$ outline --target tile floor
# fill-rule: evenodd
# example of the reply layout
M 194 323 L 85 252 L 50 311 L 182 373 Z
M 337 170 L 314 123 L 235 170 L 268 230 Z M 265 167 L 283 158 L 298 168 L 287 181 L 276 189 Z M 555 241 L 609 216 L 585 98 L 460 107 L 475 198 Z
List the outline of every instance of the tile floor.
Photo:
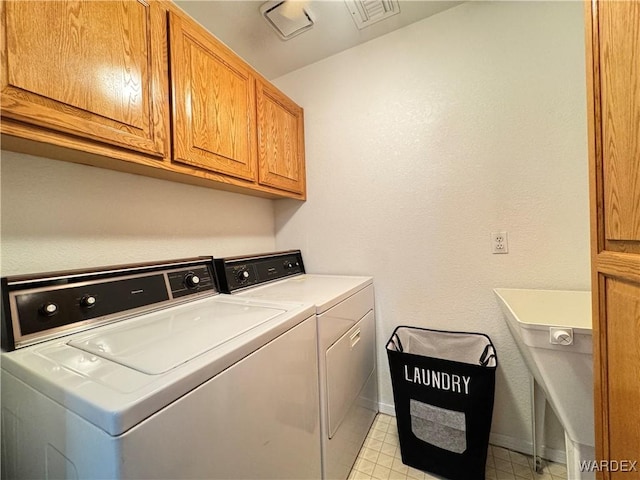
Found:
M 376 418 L 354 465 L 348 480 L 437 480 L 441 478 L 407 466 L 402 463 L 398 439 L 397 429 L 394 417 L 383 414 L 379 414 Z M 543 470 L 541 474 L 535 473 L 532 467 L 533 461 L 531 457 L 499 447 L 489 445 L 486 473 L 486 480 L 566 480 L 566 469 L 564 465 L 548 462 L 543 462 Z

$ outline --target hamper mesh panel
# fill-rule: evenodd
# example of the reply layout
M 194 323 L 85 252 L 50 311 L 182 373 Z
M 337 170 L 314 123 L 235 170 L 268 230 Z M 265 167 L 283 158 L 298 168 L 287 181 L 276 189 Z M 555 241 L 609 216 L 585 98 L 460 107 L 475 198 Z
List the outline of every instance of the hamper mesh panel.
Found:
M 411 399 L 410 404 L 411 426 L 412 433 L 421 440 L 437 447 L 456 453 L 462 453 L 467 449 L 466 436 L 466 420 L 465 413 L 441 408 Z

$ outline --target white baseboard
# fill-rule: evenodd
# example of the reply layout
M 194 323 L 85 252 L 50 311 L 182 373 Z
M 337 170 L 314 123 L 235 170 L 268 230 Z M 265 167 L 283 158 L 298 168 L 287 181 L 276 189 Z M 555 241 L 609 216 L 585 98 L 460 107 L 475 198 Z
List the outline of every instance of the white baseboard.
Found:
M 533 447 L 531 441 L 500 434 L 490 433 L 490 444 L 529 455 L 533 455 Z M 557 463 L 566 464 L 566 451 L 549 448 L 545 446 L 541 446 L 539 455 L 543 458 Z M 388 415 L 395 417 L 395 408 L 393 404 L 379 403 L 379 412 Z
M 395 417 L 396 416 L 395 407 L 393 404 L 389 404 L 379 403 L 379 412 L 388 415 Z
M 490 436 L 490 444 L 518 452 L 528 455 L 533 455 L 533 447 L 531 441 L 499 434 L 491 433 Z M 566 464 L 566 453 L 564 450 L 560 450 L 547 447 L 543 445 L 539 450 L 539 455 L 543 458 L 557 463 Z

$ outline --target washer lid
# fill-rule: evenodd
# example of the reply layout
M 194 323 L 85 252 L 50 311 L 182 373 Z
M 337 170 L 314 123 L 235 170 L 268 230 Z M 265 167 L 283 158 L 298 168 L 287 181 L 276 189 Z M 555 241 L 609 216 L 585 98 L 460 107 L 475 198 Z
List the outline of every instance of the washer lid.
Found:
M 167 372 L 188 361 L 237 337 L 285 312 L 285 310 L 272 307 L 210 302 L 199 308 L 177 309 L 170 315 L 166 313 L 144 317 L 132 322 L 122 322 L 87 334 L 74 337 L 68 345 L 146 374 L 157 375 Z
M 120 435 L 211 379 L 234 364 L 248 358 L 251 354 L 313 315 L 315 309 L 309 304 L 261 301 L 228 296 L 216 295 L 98 327 L 91 330 L 25 347 L 11 352 L 3 352 L 0 364 L 3 374 L 8 373 L 112 436 Z

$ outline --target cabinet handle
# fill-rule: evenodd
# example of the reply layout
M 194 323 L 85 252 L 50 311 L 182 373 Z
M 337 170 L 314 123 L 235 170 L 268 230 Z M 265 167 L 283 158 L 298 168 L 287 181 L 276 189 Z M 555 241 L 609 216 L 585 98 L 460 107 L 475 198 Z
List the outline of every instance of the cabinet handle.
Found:
M 360 337 L 361 330 L 359 329 L 353 333 L 350 337 L 351 346 L 352 350 L 356 344 L 360 341 L 361 335 Z

